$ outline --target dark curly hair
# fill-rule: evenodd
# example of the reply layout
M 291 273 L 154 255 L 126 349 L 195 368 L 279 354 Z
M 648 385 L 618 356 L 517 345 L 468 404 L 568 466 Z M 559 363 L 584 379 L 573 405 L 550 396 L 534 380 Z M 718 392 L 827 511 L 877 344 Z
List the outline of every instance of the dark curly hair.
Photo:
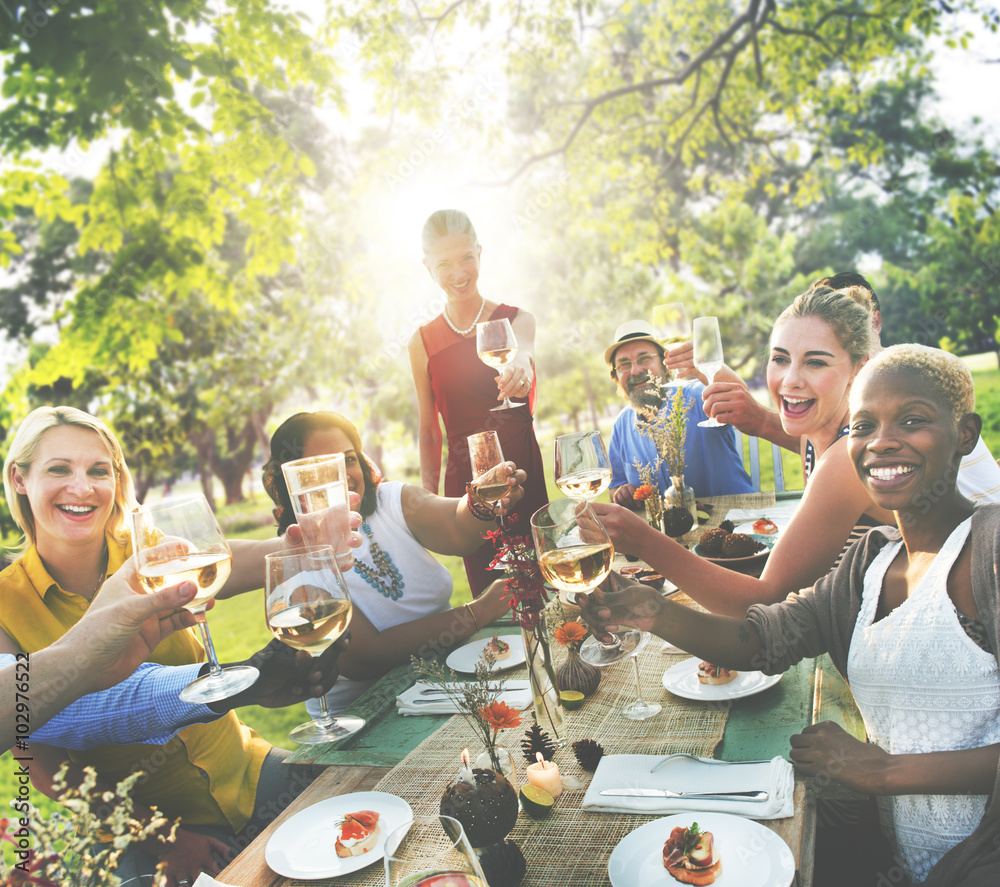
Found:
M 308 436 L 315 431 L 339 430 L 347 436 L 359 459 L 359 463 L 365 484 L 365 493 L 358 507 L 360 514 L 367 519 L 376 509 L 376 488 L 380 480 L 371 464 L 363 453 L 360 436 L 355 426 L 344 415 L 328 411 L 299 412 L 286 420 L 273 434 L 270 443 L 271 458 L 262 467 L 262 480 L 264 488 L 277 507 L 272 511 L 277 522 L 277 531 L 280 536 L 296 519 L 287 486 L 281 468 L 282 464 L 302 458 Z

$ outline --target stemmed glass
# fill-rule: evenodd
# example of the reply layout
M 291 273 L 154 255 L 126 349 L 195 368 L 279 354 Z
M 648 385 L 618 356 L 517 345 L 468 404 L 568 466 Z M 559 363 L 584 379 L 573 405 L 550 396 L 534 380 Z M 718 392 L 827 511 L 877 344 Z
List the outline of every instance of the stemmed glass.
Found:
M 508 318 L 478 323 L 476 327 L 477 354 L 484 363 L 497 369 L 501 369 L 510 363 L 517 354 L 518 347 L 515 335 Z M 490 411 L 496 411 L 524 405 L 524 403 L 515 403 L 505 396 L 503 403 Z
M 151 592 L 185 581 L 193 581 L 199 586 L 195 598 L 185 606 L 196 618 L 210 667 L 209 674 L 195 680 L 181 691 L 180 699 L 191 704 L 207 703 L 228 698 L 253 685 L 259 676 L 259 671 L 251 666 L 220 667 L 208 629 L 205 610 L 209 602 L 223 586 L 231 573 L 232 553 L 204 494 L 168 497 L 132 510 L 134 556 L 140 583 L 146 591 Z
M 349 570 L 355 562 L 350 544 L 350 512 L 345 457 L 342 452 L 304 458 L 284 463 L 281 468 L 289 493 L 296 519 L 306 544 L 312 546 L 333 546 L 340 570 Z
M 487 887 L 487 881 L 475 852 L 471 846 L 460 822 L 452 817 L 441 815 L 417 816 L 389 833 L 385 841 L 385 861 L 386 887 Z
M 652 325 L 654 333 L 665 351 L 669 352 L 669 345 L 685 342 L 691 337 L 691 325 L 685 307 L 683 303 L 666 303 L 654 307 L 652 315 Z M 671 379 L 661 387 L 679 387 L 683 385 L 683 381 L 679 379 L 676 373 L 671 373 Z
M 717 317 L 711 316 L 695 318 L 693 326 L 694 362 L 698 370 L 705 375 L 710 384 L 714 381 L 714 377 L 724 364 L 722 341 Z M 698 427 L 723 427 L 724 424 L 711 417 L 698 423 Z
M 534 543 L 542 575 L 552 585 L 571 594 L 592 592 L 609 575 L 614 557 L 613 543 L 588 502 L 566 498 L 552 502 L 535 512 L 530 521 Z M 632 629 L 616 634 L 614 643 L 604 645 L 591 636 L 581 647 L 580 657 L 595 666 L 605 666 L 619 661 L 631 653 L 639 643 L 641 632 Z
M 471 474 L 474 479 L 481 477 L 504 462 L 504 458 L 497 433 L 493 430 L 470 435 L 467 440 L 470 454 Z M 508 492 L 509 487 L 505 477 L 500 482 L 476 485 L 475 489 L 479 496 L 486 502 L 495 503 Z
M 638 653 L 645 645 L 649 638 L 649 633 L 642 633 L 639 641 L 631 656 L 637 695 L 637 699 L 625 707 L 621 713 L 629 720 L 645 720 L 661 712 L 662 706 L 658 703 L 644 701 L 642 697 L 638 664 Z
M 265 613 L 267 626 L 279 641 L 293 648 L 305 650 L 316 659 L 343 634 L 351 619 L 352 605 L 345 582 L 339 570 L 333 549 L 329 546 L 315 546 L 270 554 L 265 556 L 266 578 Z M 351 735 L 364 725 L 364 719 L 355 717 L 334 717 L 329 713 L 325 696 L 319 696 L 320 716 L 290 731 L 289 737 L 299 744 L 315 744 L 333 742 Z
M 593 501 L 607 489 L 610 483 L 612 472 L 607 452 L 600 432 L 595 430 L 559 435 L 554 442 L 555 484 L 567 496 L 580 500 Z

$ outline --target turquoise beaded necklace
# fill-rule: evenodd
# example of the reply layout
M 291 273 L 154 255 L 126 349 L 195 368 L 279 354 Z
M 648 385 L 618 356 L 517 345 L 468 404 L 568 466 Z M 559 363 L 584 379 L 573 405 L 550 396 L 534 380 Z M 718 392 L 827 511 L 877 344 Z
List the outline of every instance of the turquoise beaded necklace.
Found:
M 367 521 L 363 521 L 361 527 L 370 542 L 370 553 L 374 566 L 370 566 L 356 557 L 354 568 L 371 587 L 378 591 L 385 597 L 394 601 L 402 596 L 405 584 L 400 572 L 392 560 L 391 556 L 375 542 L 371 529 Z M 386 579 L 391 579 L 391 586 L 387 584 Z

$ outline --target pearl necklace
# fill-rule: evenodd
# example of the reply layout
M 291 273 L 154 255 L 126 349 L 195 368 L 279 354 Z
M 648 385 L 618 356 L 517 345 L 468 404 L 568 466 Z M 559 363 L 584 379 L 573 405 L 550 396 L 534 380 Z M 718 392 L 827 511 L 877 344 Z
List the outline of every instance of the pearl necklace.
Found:
M 481 297 L 481 303 L 480 308 L 473 322 L 467 329 L 463 330 L 458 329 L 448 316 L 447 307 L 444 308 L 443 315 L 449 327 L 457 334 L 463 337 L 471 333 L 480 319 L 485 306 L 485 297 Z
M 363 562 L 359 558 L 355 558 L 354 569 L 372 588 L 378 591 L 385 597 L 393 601 L 397 600 L 402 596 L 405 583 L 402 576 L 388 552 L 384 551 L 375 541 L 370 527 L 367 521 L 363 521 L 361 526 L 370 543 L 369 550 L 374 564 L 374 568 Z M 387 584 L 386 579 L 391 580 L 391 585 Z

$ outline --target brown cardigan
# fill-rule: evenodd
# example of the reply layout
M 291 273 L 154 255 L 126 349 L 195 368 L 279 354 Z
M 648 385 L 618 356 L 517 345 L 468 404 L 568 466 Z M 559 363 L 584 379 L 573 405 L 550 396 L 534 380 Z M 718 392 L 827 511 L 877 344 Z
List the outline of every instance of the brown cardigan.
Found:
M 745 617 L 756 627 L 765 647 L 755 667 L 767 674 L 781 673 L 802 659 L 828 652 L 836 668 L 845 678 L 850 643 L 862 600 L 864 575 L 875 556 L 889 542 L 902 538 L 897 528 L 876 527 L 849 549 L 838 567 L 808 590 L 773 605 L 753 605 Z M 969 837 L 954 847 L 934 866 L 924 883 L 925 887 L 996 887 L 1000 881 L 1000 770 L 981 823 Z M 974 512 L 970 530 L 971 572 L 974 598 L 985 629 L 990 652 L 1000 660 L 1000 579 L 997 574 L 1000 563 L 1000 505 L 982 505 Z

